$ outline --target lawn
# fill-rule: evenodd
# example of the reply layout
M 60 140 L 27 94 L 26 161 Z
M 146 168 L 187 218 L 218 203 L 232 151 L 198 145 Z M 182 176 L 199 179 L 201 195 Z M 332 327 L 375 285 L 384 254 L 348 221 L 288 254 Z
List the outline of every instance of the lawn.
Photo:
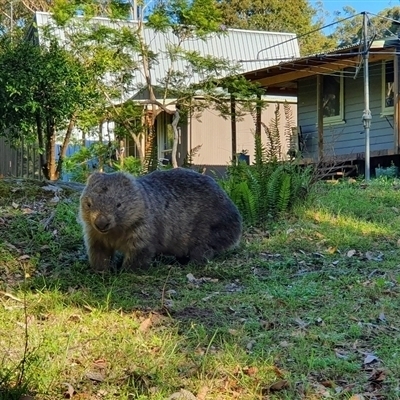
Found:
M 32 400 L 77 399 L 195 399 L 199 400 L 216 399 L 400 399 L 400 180 L 375 180 L 368 184 L 354 181 L 318 184 L 306 201 L 295 208 L 292 213 L 264 229 L 247 228 L 239 249 L 202 267 L 176 265 L 171 259 L 159 260 L 147 270 L 95 274 L 88 269 L 80 228 L 77 222 L 78 193 L 69 190 L 55 191 L 31 181 L 15 181 L 2 179 L 0 186 L 0 399 Z

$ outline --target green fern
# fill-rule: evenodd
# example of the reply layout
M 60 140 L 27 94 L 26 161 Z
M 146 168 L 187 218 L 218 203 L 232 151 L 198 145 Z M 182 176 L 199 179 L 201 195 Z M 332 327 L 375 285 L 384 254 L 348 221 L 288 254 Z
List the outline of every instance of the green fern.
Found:
M 267 147 L 263 144 L 261 135 L 257 134 L 254 135 L 255 150 L 254 155 L 255 153 L 255 160 L 254 165 L 255 165 L 257 169 L 261 169 L 265 164 L 268 160 L 268 152 Z
M 282 167 L 278 166 L 272 173 L 269 179 L 267 187 L 268 210 L 271 215 L 275 215 L 277 208 L 277 204 L 278 196 L 280 191 L 280 187 L 282 174 Z
M 256 198 L 254 194 L 250 189 L 246 181 L 242 181 L 236 186 L 233 192 L 233 197 L 234 201 L 237 205 L 243 217 L 250 225 L 254 225 L 257 220 L 257 215 Z
M 280 188 L 277 201 L 277 209 L 279 213 L 283 213 L 287 211 L 290 202 L 291 196 L 291 175 L 285 172 L 282 177 L 281 180 Z
M 298 150 L 294 148 L 293 139 L 293 129 L 295 126 L 295 122 L 291 105 L 286 101 L 285 101 L 283 105 L 285 119 L 284 130 L 284 134 L 288 151 L 293 150 L 295 151 Z
M 280 113 L 280 107 L 278 102 L 275 108 L 274 114 L 274 118 L 272 118 L 268 126 L 264 123 L 262 123 L 267 139 L 267 153 L 266 162 L 276 162 L 282 159 L 282 148 L 280 138 L 280 133 L 279 128 L 281 116 Z
M 254 197 L 254 204 L 255 214 L 253 223 L 257 225 L 261 225 L 266 215 L 266 205 L 265 196 L 263 196 L 264 191 L 263 182 L 259 175 L 255 172 L 252 169 L 248 168 L 247 173 L 247 178 L 248 186 L 250 190 Z
M 312 169 L 299 166 L 295 161 L 281 161 L 281 148 L 280 137 L 278 128 L 280 115 L 278 106 L 275 110 L 275 116 L 268 127 L 263 124 L 268 144 L 263 144 L 260 135 L 255 135 L 255 164 L 250 166 L 243 162 L 232 161 L 227 170 L 227 178 L 221 181 L 220 184 L 228 194 L 237 206 L 242 215 L 246 225 L 261 226 L 263 227 L 273 219 L 280 217 L 282 213 L 289 211 L 297 199 L 303 199 L 313 181 Z M 291 116 L 286 105 L 284 105 L 286 123 L 285 130 L 292 126 Z

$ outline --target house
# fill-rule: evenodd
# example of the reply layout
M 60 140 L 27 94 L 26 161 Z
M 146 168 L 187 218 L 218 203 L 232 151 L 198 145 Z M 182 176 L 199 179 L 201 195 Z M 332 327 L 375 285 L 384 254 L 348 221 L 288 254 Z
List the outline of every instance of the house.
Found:
M 236 146 L 232 146 L 231 130 L 232 126 L 231 120 L 225 120 L 213 110 L 207 109 L 200 117 L 192 115 L 180 125 L 180 137 L 178 147 L 178 163 L 182 164 L 195 149 L 192 162 L 197 166 L 208 167 L 226 166 L 233 155 L 245 149 L 248 153 L 250 163 L 253 158 L 255 125 L 254 116 L 246 115 L 243 120 L 236 123 Z M 183 45 L 186 50 L 197 51 L 203 55 L 212 55 L 227 59 L 234 63 L 239 63 L 243 72 L 247 72 L 272 66 L 282 59 L 288 60 L 299 57 L 299 49 L 295 34 L 231 29 L 227 29 L 225 35 L 214 35 L 205 41 L 200 39 L 184 41 Z M 150 44 L 151 50 L 159 56 L 152 69 L 152 79 L 156 82 L 165 76 L 169 67 L 168 60 L 163 52 L 169 43 L 176 43 L 177 37 L 171 32 L 161 33 L 145 27 L 144 32 L 145 41 Z M 164 112 L 157 117 L 156 124 L 158 156 L 159 160 L 168 160 L 171 154 L 172 142 L 171 115 Z M 293 114 L 296 115 L 296 106 L 294 96 L 266 96 L 265 99 L 271 103 L 266 109 L 262 111 L 261 120 L 267 125 L 274 115 L 275 105 L 287 101 L 293 106 Z M 28 34 L 28 38 L 40 42 L 43 38 L 41 34 L 43 27 L 54 24 L 50 13 L 39 12 L 35 13 L 35 23 Z M 116 21 L 101 17 L 97 17 L 90 20 L 95 24 L 102 24 L 116 28 L 120 26 L 131 27 L 137 26 L 137 21 L 133 20 Z M 131 99 L 141 102 L 146 99 L 146 95 L 140 90 L 124 94 L 119 103 Z M 61 41 L 66 40 L 64 28 L 60 28 L 53 25 L 55 34 L 59 37 Z M 136 149 L 133 142 L 126 145 L 126 155 L 136 155 Z M 142 74 L 137 74 L 136 87 L 146 82 Z M 286 141 L 284 137 L 285 122 L 283 117 L 281 121 L 282 143 Z M 194 74 L 189 84 L 197 83 L 201 80 L 201 76 Z M 177 60 L 178 68 L 183 71 L 188 66 L 181 60 Z M 174 111 L 175 105 L 168 106 L 170 110 Z
M 316 162 L 321 160 L 351 164 L 357 166 L 360 172 L 364 173 L 366 146 L 366 136 L 364 132 L 363 117 L 365 106 L 364 72 L 360 45 L 326 53 L 299 58 L 269 67 L 247 72 L 243 75 L 248 79 L 259 82 L 270 94 L 293 95 L 297 96 L 297 116 L 299 149 L 303 158 L 303 162 Z M 400 119 L 399 108 L 399 59 L 398 50 L 400 42 L 396 36 L 383 40 L 377 40 L 372 43 L 368 51 L 369 69 L 369 107 L 372 117 L 370 131 L 370 164 L 372 173 L 377 166 L 389 166 L 393 163 L 399 164 Z
M 224 119 L 215 110 L 205 109 L 199 118 L 190 114 L 187 120 L 180 128 L 180 142 L 178 146 L 178 155 L 180 164 L 184 163 L 184 158 L 190 155 L 192 165 L 196 168 L 201 169 L 205 168 L 210 171 L 223 173 L 232 158 L 232 154 L 245 154 L 248 163 L 252 163 L 254 159 L 254 151 L 255 145 L 254 134 L 256 130 L 256 115 L 246 114 L 235 123 L 233 128 L 231 119 Z M 261 112 L 261 121 L 267 125 L 275 118 L 275 110 L 279 106 L 280 117 L 279 126 L 282 158 L 286 158 L 289 149 L 287 137 L 287 122 L 284 117 L 284 103 L 288 104 L 294 117 L 292 122 L 293 128 L 297 127 L 295 118 L 297 111 L 296 97 L 290 96 L 264 96 L 269 105 Z M 159 159 L 168 159 L 172 149 L 173 137 L 171 126 L 171 117 L 163 112 L 156 121 L 158 152 Z M 261 129 L 261 137 L 266 144 L 267 137 L 263 129 Z M 235 130 L 235 140 L 232 144 L 232 129 Z

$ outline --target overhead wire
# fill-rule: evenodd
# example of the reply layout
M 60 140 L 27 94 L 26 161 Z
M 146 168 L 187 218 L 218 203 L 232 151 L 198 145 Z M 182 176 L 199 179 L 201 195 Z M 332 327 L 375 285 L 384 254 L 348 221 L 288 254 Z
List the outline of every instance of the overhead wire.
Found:
M 330 27 L 337 24 L 345 21 L 349 19 L 353 18 L 357 15 L 359 15 L 362 13 L 357 13 L 359 14 L 356 14 L 334 22 L 322 27 L 318 28 L 315 29 L 300 35 L 297 35 L 294 37 L 267 47 L 258 51 L 257 56 L 257 60 L 261 52 L 269 50 L 275 47 L 280 46 L 289 42 L 300 39 L 301 38 L 317 32 Z
M 282 63 L 269 66 L 272 68 L 278 67 L 283 70 L 290 72 L 304 71 L 304 68 L 310 68 L 317 67 L 325 72 L 312 70 L 312 74 L 316 74 L 336 76 L 340 73 L 345 76 L 351 76 L 355 79 L 362 64 L 362 57 L 366 50 L 369 54 L 392 55 L 400 55 L 400 52 L 395 51 L 391 52 L 377 52 L 371 51 L 372 44 L 378 34 L 376 27 L 369 17 L 369 15 L 388 20 L 400 25 L 400 21 L 390 18 L 368 12 L 362 12 L 333 22 L 324 26 L 275 44 L 262 49 L 258 51 L 256 59 L 238 60 L 239 63 L 254 62 L 282 61 Z M 342 53 L 341 58 L 337 54 L 325 53 L 317 54 L 306 57 L 300 57 L 296 58 L 292 56 L 284 57 L 259 58 L 259 55 L 263 52 L 317 32 L 364 14 L 368 19 L 369 26 L 373 29 L 373 33 L 369 39 L 367 49 L 361 50 L 363 44 L 361 39 L 360 42 L 359 51 L 355 52 Z M 348 65 L 349 60 L 347 58 L 347 63 L 342 64 L 343 68 L 356 68 L 356 72 L 352 71 L 348 71 L 330 68 L 326 66 L 315 66 L 307 64 L 311 57 L 323 59 L 326 58 L 331 58 L 336 65 L 340 65 L 340 60 L 350 56 L 357 56 L 358 60 L 354 61 L 354 65 Z M 290 68 L 290 61 L 293 61 L 299 68 Z M 300 63 L 303 58 L 306 64 Z M 388 32 L 392 33 L 389 29 L 385 28 Z M 268 70 L 268 66 L 263 69 Z

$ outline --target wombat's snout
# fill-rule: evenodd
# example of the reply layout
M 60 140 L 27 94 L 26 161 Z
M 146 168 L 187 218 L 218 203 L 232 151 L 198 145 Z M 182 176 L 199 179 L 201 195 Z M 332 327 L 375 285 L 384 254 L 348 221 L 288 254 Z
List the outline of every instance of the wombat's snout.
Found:
M 106 232 L 110 229 L 110 225 L 111 225 L 110 221 L 106 216 L 99 214 L 94 221 L 94 224 L 97 229 L 101 232 Z

